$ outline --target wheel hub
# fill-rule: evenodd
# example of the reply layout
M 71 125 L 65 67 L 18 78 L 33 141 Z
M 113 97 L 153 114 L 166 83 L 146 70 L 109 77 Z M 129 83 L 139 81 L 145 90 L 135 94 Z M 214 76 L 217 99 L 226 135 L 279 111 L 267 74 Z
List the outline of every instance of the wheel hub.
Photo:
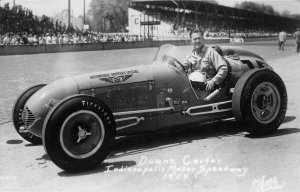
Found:
M 77 142 L 78 143 L 82 140 L 86 138 L 87 136 L 91 135 L 91 132 L 87 132 L 86 130 L 81 128 L 81 126 L 78 126 L 78 131 L 79 129 L 78 133 L 78 137 Z
M 270 122 L 274 120 L 276 117 L 279 111 L 280 105 L 280 95 L 278 90 L 275 85 L 269 82 L 266 82 L 259 84 L 255 89 L 252 96 L 251 102 L 251 106 L 252 112 L 254 116 L 260 123 L 264 123 L 265 124 Z

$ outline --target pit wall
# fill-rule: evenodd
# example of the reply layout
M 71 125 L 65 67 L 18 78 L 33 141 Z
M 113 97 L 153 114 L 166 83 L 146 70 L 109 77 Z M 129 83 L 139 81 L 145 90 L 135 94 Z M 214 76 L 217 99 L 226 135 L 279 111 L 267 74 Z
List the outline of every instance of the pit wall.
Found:
M 67 52 L 90 51 L 106 50 L 121 49 L 143 48 L 150 47 L 158 47 L 164 44 L 172 44 L 178 46 L 190 45 L 192 42 L 185 40 L 170 40 L 168 41 L 149 41 L 127 42 L 111 42 L 105 43 L 83 44 L 71 44 L 61 45 L 57 44 L 53 45 L 36 45 L 38 46 L 31 45 L 27 45 L 17 46 L 19 45 L 11 46 L 0 46 L 0 55 L 14 55 L 33 54 L 52 53 Z M 206 39 L 205 42 L 207 44 L 219 44 L 230 43 L 230 39 Z M 257 38 L 245 39 L 244 43 L 245 42 L 277 40 L 277 37 L 273 37 L 269 38 Z
M 278 37 L 263 37 L 261 38 L 248 38 L 243 41 L 246 42 L 250 42 L 265 41 L 274 41 L 278 40 Z

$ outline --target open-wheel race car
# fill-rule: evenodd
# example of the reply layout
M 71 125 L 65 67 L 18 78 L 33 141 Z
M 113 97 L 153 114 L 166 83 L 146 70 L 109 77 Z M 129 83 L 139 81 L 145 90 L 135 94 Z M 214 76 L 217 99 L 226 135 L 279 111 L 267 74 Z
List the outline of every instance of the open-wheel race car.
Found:
M 185 57 L 177 46 L 170 45 L 163 45 L 156 54 L 153 64 L 86 74 L 64 78 L 47 85 L 36 85 L 25 90 L 17 99 L 13 109 L 13 121 L 16 131 L 25 139 L 33 144 L 42 143 L 51 160 L 59 167 L 67 171 L 83 171 L 94 167 L 103 162 L 110 152 L 116 136 L 130 135 L 167 129 L 175 129 L 181 126 L 205 123 L 234 117 L 250 134 L 259 135 L 270 133 L 278 129 L 284 119 L 287 108 L 287 95 L 285 86 L 282 80 L 267 63 L 263 58 L 245 49 L 227 46 L 221 46 L 216 49 L 227 63 L 229 72 L 221 86 L 212 91 L 206 91 L 200 82 L 190 80 L 180 61 Z

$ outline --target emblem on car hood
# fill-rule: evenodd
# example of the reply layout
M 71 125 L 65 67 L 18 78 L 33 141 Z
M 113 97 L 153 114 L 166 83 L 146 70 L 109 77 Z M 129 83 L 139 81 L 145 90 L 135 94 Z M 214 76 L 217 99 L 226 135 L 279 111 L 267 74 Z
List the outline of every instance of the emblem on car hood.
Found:
M 111 83 L 118 83 L 123 82 L 127 80 L 133 76 L 132 73 L 131 75 L 127 75 L 112 77 L 102 78 L 98 78 L 102 81 L 103 81 Z
M 104 81 L 110 83 L 120 83 L 125 81 L 131 78 L 134 74 L 139 73 L 139 71 L 137 70 L 130 70 L 126 71 L 122 71 L 109 73 L 101 74 L 90 76 L 91 79 L 94 79 L 98 78 L 99 80 Z

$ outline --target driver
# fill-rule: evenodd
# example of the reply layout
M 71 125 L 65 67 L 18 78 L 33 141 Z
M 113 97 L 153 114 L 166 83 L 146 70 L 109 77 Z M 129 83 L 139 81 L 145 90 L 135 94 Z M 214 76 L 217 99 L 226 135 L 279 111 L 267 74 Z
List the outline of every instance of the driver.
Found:
M 191 38 L 194 49 L 191 53 L 186 59 L 183 63 L 186 70 L 191 69 L 192 72 L 188 78 L 192 81 L 200 81 L 198 80 L 204 81 L 206 90 L 211 91 L 217 87 L 215 86 L 220 86 L 226 77 L 228 73 L 228 68 L 226 63 L 220 55 L 211 47 L 204 46 L 204 40 L 202 31 L 197 29 L 191 33 Z M 203 77 L 196 77 L 202 75 Z

